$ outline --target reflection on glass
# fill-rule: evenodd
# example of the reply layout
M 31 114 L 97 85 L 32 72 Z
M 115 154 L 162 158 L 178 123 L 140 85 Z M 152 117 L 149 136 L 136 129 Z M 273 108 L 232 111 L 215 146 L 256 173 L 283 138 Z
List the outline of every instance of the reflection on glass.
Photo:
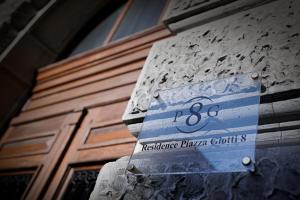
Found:
M 131 3 L 130 7 L 121 23 L 116 32 L 113 36 L 112 41 L 118 40 L 119 39 L 133 34 L 151 27 L 156 25 L 158 22 L 166 1 L 164 0 L 133 0 L 132 5 Z
M 102 46 L 104 42 L 112 28 L 117 18 L 124 6 L 122 6 L 117 9 L 111 13 L 105 18 L 88 34 L 75 48 L 71 53 L 70 56 L 72 56 L 89 50 Z
M 232 172 L 252 170 L 253 164 L 246 165 L 242 163 L 242 159 L 247 157 L 254 161 L 255 155 L 255 141 L 257 130 L 260 87 L 260 80 L 253 80 L 248 74 L 229 78 L 175 88 L 159 92 L 159 97 L 153 99 L 146 115 L 139 138 L 129 164 L 134 166 L 140 174 L 188 173 L 209 172 Z

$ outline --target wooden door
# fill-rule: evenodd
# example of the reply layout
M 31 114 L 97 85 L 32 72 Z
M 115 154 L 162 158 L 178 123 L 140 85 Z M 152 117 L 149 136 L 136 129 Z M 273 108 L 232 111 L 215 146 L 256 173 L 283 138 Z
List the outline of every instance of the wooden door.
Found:
M 126 126 L 122 123 L 121 118 L 122 112 L 125 108 L 127 101 L 123 101 L 115 103 L 89 110 L 68 151 L 58 169 L 53 180 L 50 185 L 44 199 L 79 199 L 81 200 L 88 199 L 90 193 L 94 186 L 97 175 L 102 165 L 110 161 L 113 161 L 123 156 L 128 155 L 132 152 L 136 139 L 129 133 Z
M 98 172 L 104 164 L 130 154 L 133 149 L 135 138 L 128 132 L 127 128 L 122 122 L 121 118 L 144 62 L 153 42 L 170 36 L 170 32 L 161 26 L 138 35 L 77 57 L 54 64 L 40 70 L 37 77 L 37 84 L 33 90 L 32 96 L 24 107 L 21 113 L 12 120 L 9 130 L 5 134 L 0 143 L 0 188 L 11 188 L 0 190 L 1 197 L 7 195 L 9 200 L 12 194 L 15 189 L 15 199 L 25 199 L 29 200 L 42 199 L 88 199 L 97 177 Z
M 1 184 L 0 191 L 1 198 L 6 199 L 24 199 L 25 197 L 28 199 L 37 199 L 38 197 L 43 191 L 53 173 L 57 164 L 62 158 L 63 154 L 76 131 L 76 125 L 79 124 L 83 116 L 83 112 L 75 112 L 73 113 L 59 116 L 48 119 L 44 119 L 22 124 L 11 126 L 0 143 L 0 180 Z

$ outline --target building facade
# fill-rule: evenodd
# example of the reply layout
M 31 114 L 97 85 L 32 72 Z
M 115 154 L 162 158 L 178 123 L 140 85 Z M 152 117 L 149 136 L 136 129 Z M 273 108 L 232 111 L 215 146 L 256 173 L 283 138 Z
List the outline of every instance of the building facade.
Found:
M 147 25 L 134 26 L 133 31 L 126 35 L 126 30 L 130 30 L 130 24 L 140 24 L 132 19 L 139 14 L 133 11 L 143 10 L 133 1 L 126 2 L 110 13 L 117 13 L 115 17 L 109 17 L 113 22 L 104 37 L 94 29 L 102 47 L 86 52 L 86 46 L 97 37 L 90 36 L 93 40 L 86 39 L 74 48 L 73 53 L 84 52 L 78 55 L 56 62 L 40 69 L 31 96 L 18 115 L 11 120 L 9 127 L 1 139 L 0 168 L 1 196 L 17 199 L 93 199 L 296 199 L 300 198 L 298 179 L 299 181 L 299 103 L 300 45 L 299 41 L 300 23 L 300 2 L 296 0 L 225 0 L 200 1 L 194 0 L 171 0 L 152 7 L 160 12 L 155 15 L 150 12 Z M 155 91 L 167 89 L 178 86 L 218 79 L 248 73 L 256 74 L 261 78 L 262 86 L 260 99 L 259 122 L 256 144 L 255 172 L 199 174 L 186 175 L 138 176 L 125 173 L 129 157 L 132 152 L 144 118 Z M 152 10 L 150 6 L 145 4 L 145 10 Z M 105 26 L 100 24 L 99 30 L 105 30 Z M 148 16 L 146 11 L 139 15 Z

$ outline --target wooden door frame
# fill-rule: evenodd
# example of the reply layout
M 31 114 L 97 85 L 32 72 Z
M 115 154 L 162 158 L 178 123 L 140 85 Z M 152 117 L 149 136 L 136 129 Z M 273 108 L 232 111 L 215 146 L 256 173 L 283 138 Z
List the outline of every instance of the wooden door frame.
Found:
M 85 112 L 81 111 L 82 112 L 75 112 L 65 115 L 61 127 L 54 127 L 58 129 L 57 130 L 53 143 L 47 151 L 43 152 L 37 152 L 31 153 L 21 152 L 21 155 L 14 156 L 8 157 L 10 156 L 1 157 L 0 164 L 0 171 L 4 173 L 6 171 L 20 171 L 29 169 L 34 171 L 33 175 L 22 196 L 22 199 L 27 199 L 29 200 L 42 198 L 41 197 L 55 171 L 58 165 L 69 145 L 79 125 L 85 116 Z M 9 139 L 10 134 L 13 133 L 14 128 L 20 124 L 17 124 L 13 127 L 11 127 L 2 139 L 0 143 L 3 149 L 3 144 L 10 142 L 16 142 L 20 141 L 20 138 L 13 138 Z M 33 137 L 25 137 L 25 139 L 32 139 L 41 137 L 39 134 L 38 134 Z M 42 137 L 47 133 L 43 134 L 42 132 Z
M 82 148 L 82 143 L 86 138 L 87 131 L 90 130 L 91 124 L 95 118 L 98 111 L 102 107 L 88 110 L 88 112 L 77 131 L 69 148 L 57 169 L 55 174 L 43 198 L 44 199 L 61 199 L 63 196 L 69 184 L 68 180 L 70 180 L 75 170 L 81 167 L 87 168 L 88 167 L 92 168 L 96 166 L 101 166 L 108 162 L 113 161 L 119 158 L 130 154 L 132 151 L 135 144 L 135 139 L 133 138 L 128 141 L 124 140 L 122 143 L 118 142 L 107 145 L 94 148 Z

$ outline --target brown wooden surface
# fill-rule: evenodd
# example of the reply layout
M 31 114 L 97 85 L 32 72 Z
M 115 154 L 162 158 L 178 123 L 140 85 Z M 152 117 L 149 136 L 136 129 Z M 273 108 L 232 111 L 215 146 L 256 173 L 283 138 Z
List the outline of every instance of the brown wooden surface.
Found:
M 126 85 L 134 83 L 138 76 L 140 71 L 138 70 L 136 71 L 130 72 L 107 79 L 106 79 L 85 85 L 74 88 L 65 91 L 54 93 L 56 94 L 49 95 L 45 98 L 36 99 L 31 101 L 30 105 L 28 105 L 25 111 L 36 109 L 40 107 L 45 107 L 45 106 L 77 98 L 85 96 L 92 94 L 99 93 L 103 91 L 108 90 L 115 88 L 119 86 Z
M 94 136 L 94 141 L 93 145 L 98 145 L 96 146 L 88 146 L 87 136 L 95 134 L 90 127 L 98 127 L 99 123 L 96 121 L 94 121 L 98 115 L 102 116 L 102 121 L 107 122 L 111 122 L 112 114 L 114 117 L 115 113 L 119 113 L 119 103 L 109 105 L 111 111 L 111 115 L 102 115 L 103 107 L 93 108 L 95 109 L 90 109 L 75 137 L 68 151 L 58 169 L 48 190 L 45 195 L 45 199 L 55 199 L 62 196 L 66 187 L 65 185 L 69 183 L 63 178 L 68 176 L 69 170 L 75 168 L 72 166 L 80 164 L 85 165 L 84 163 L 93 163 L 93 165 L 107 162 L 118 158 L 130 154 L 133 149 L 136 139 L 130 134 L 125 126 L 117 127 L 112 124 L 113 129 L 107 129 L 102 132 L 98 135 Z M 119 137 L 119 132 L 122 132 L 122 138 Z M 109 141 L 109 144 L 103 145 L 103 142 L 106 142 Z M 58 183 L 61 187 L 56 187 Z
M 115 76 L 120 75 L 126 72 L 129 72 L 141 69 L 144 62 L 144 60 L 137 62 L 117 68 L 113 70 L 110 70 L 104 73 L 93 75 L 86 78 L 77 80 L 69 83 L 64 84 L 58 87 L 52 88 L 36 93 L 33 94 L 32 99 L 33 100 L 41 98 L 50 95 L 60 92 L 68 91 L 69 89 L 73 89 L 79 86 L 83 86 L 89 84 L 99 81 L 107 79 Z
M 93 65 L 83 70 L 77 71 L 67 74 L 62 77 L 58 77 L 58 78 L 41 83 L 36 86 L 34 90 L 36 92 L 50 88 L 56 86 L 76 80 L 102 72 L 106 70 L 121 66 L 127 64 L 147 58 L 146 57 L 150 49 L 149 46 L 144 49 L 140 50 L 129 55 L 124 56 L 113 59 L 103 63 L 93 63 Z
M 71 141 L 75 126 L 74 121 L 79 122 L 80 115 L 77 113 L 72 113 L 51 119 L 34 121 L 34 123 L 24 124 L 17 126 L 12 126 L 1 140 L 0 161 L 0 171 L 4 172 L 8 170 L 13 170 L 17 173 L 27 168 L 32 168 L 35 174 L 34 178 L 31 182 L 28 187 L 29 188 L 23 196 L 27 199 L 36 199 L 46 185 L 50 176 L 54 171 L 55 167 L 63 156 L 63 152 L 67 149 L 67 144 Z M 32 126 L 33 134 L 26 135 L 25 133 L 30 130 Z M 24 133 L 21 131 L 23 126 Z
M 75 109 L 79 109 L 85 107 L 91 107 L 100 106 L 115 101 L 125 100 L 127 95 L 133 88 L 140 69 L 150 49 L 152 42 L 170 36 L 169 32 L 161 27 L 157 27 L 152 30 L 129 39 L 95 51 L 93 54 L 89 53 L 84 56 L 77 57 L 57 64 L 40 71 L 37 84 L 33 91 L 33 97 L 25 106 L 22 113 L 12 120 L 12 125 L 29 122 L 39 119 L 52 117 L 71 112 Z M 121 84 L 123 88 L 119 87 Z
M 105 163 L 130 154 L 133 149 L 136 139 L 128 132 L 127 128 L 122 122 L 121 118 L 144 62 L 153 42 L 170 36 L 170 32 L 161 25 L 151 29 L 92 51 L 51 65 L 38 71 L 37 82 L 32 95 L 18 116 L 13 119 L 8 130 L 0 141 L 0 175 L 29 173 L 34 174 L 22 198 L 32 200 L 39 199 L 61 199 L 74 172 L 81 169 L 100 169 Z
M 124 55 L 128 54 L 133 48 L 133 50 L 137 49 L 141 46 L 149 44 L 151 45 L 154 42 L 170 36 L 170 32 L 162 25 L 152 29 L 146 32 L 141 33 L 130 37 L 124 41 L 120 41 L 116 43 L 113 43 L 102 48 L 97 49 L 85 54 L 81 54 L 73 58 L 64 60 L 40 69 L 37 78 L 38 81 L 43 81 L 49 79 L 54 76 L 59 74 L 63 74 L 73 69 L 74 70 L 80 68 L 84 68 L 88 63 L 92 63 L 100 61 L 102 59 L 109 59 L 112 57 L 117 57 L 119 54 Z

